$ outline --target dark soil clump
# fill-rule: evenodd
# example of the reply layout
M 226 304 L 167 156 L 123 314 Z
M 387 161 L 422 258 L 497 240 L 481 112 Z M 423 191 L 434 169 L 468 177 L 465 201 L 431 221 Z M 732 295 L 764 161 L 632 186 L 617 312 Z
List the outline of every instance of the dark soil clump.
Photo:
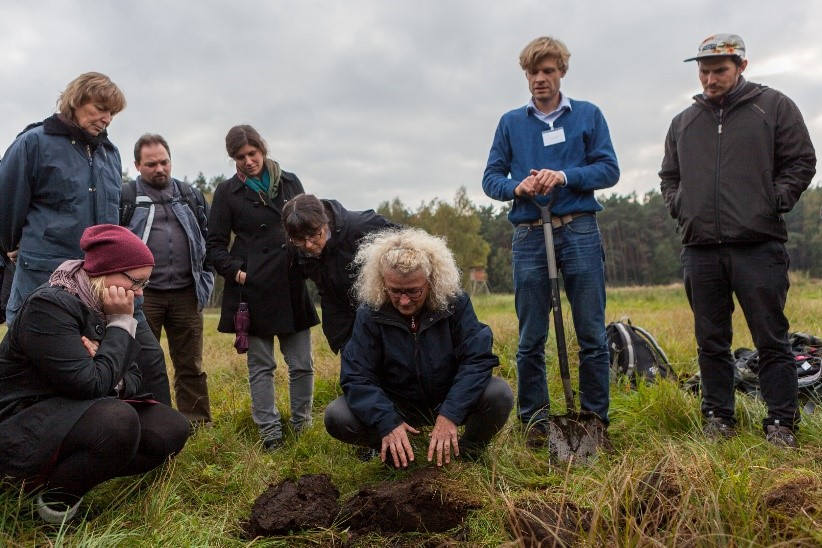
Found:
M 480 508 L 480 504 L 458 494 L 455 488 L 451 490 L 447 477 L 436 468 L 426 467 L 412 471 L 402 480 L 384 482 L 376 486 L 362 489 L 345 503 L 340 514 L 341 527 L 348 527 L 353 537 L 372 533 L 391 534 L 411 532 L 441 533 L 462 526 L 469 510 Z
M 647 474 L 639 483 L 635 492 L 634 520 L 649 534 L 661 529 L 665 529 L 668 524 L 674 520 L 681 509 L 682 499 L 682 489 L 677 480 L 677 471 L 664 468 L 658 468 Z
M 581 509 L 571 502 L 557 503 L 549 503 L 538 501 L 524 501 L 513 508 L 509 515 L 508 529 L 512 536 L 525 548 L 548 548 L 572 546 L 583 539 L 585 534 L 590 530 L 592 515 L 592 509 Z
M 339 492 L 326 474 L 305 475 L 295 480 L 287 480 L 271 485 L 257 498 L 252 507 L 250 521 L 244 526 L 250 537 L 285 535 L 292 531 L 330 527 L 339 512 Z
M 822 507 L 818 501 L 822 488 L 818 482 L 811 479 L 799 477 L 781 484 L 764 494 L 764 504 L 770 510 L 790 515 L 817 514 Z

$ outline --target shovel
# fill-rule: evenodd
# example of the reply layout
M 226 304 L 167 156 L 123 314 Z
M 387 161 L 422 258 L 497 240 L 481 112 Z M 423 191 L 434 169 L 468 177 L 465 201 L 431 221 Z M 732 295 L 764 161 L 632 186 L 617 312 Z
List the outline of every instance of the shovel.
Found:
M 576 412 L 575 398 L 570 379 L 569 365 L 562 313 L 551 218 L 551 208 L 558 193 L 554 192 L 549 204 L 542 206 L 531 200 L 541 211 L 541 223 L 543 228 L 551 289 L 551 303 L 557 342 L 557 352 L 564 395 L 567 411 L 565 415 L 557 416 L 549 416 L 547 425 L 549 454 L 550 460 L 555 463 L 568 462 L 574 464 L 590 464 L 600 449 L 611 451 L 612 447 L 608 437 L 605 423 L 594 413 L 587 411 Z

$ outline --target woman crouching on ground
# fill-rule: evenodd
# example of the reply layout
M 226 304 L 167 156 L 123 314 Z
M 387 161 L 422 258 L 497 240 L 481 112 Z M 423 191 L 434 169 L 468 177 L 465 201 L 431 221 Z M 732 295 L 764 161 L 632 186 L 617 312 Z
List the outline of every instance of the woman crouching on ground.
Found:
M 24 482 L 26 490 L 37 489 L 36 509 L 43 520 L 58 524 L 75 516 L 82 497 L 95 486 L 112 478 L 148 472 L 182 449 L 189 435 L 188 420 L 169 406 L 139 396 L 140 375 L 135 359 L 141 347 L 135 339 L 136 321 L 133 317 L 134 297 L 141 295 L 155 263 L 152 254 L 141 240 L 125 228 L 114 225 L 98 225 L 85 229 L 80 242 L 86 258 L 63 262 L 44 285 L 38 288 L 24 303 L 0 345 L 0 475 Z

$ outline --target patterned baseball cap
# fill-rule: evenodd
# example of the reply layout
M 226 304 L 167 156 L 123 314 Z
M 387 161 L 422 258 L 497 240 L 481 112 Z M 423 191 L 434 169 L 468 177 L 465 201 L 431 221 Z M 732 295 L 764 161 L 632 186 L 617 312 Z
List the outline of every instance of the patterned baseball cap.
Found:
M 685 62 L 697 60 L 705 58 L 723 56 L 737 56 L 744 60 L 745 56 L 745 44 L 741 37 L 735 34 L 717 34 L 708 37 L 699 45 L 698 54 L 694 57 L 685 60 Z

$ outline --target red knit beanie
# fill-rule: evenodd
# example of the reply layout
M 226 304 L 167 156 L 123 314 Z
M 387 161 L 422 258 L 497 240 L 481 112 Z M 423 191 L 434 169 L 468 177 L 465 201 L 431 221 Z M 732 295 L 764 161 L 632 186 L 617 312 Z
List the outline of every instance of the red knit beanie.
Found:
M 86 253 L 83 268 L 90 278 L 155 265 L 152 253 L 143 241 L 126 228 L 116 225 L 105 224 L 89 227 L 84 231 L 80 241 L 81 249 Z

